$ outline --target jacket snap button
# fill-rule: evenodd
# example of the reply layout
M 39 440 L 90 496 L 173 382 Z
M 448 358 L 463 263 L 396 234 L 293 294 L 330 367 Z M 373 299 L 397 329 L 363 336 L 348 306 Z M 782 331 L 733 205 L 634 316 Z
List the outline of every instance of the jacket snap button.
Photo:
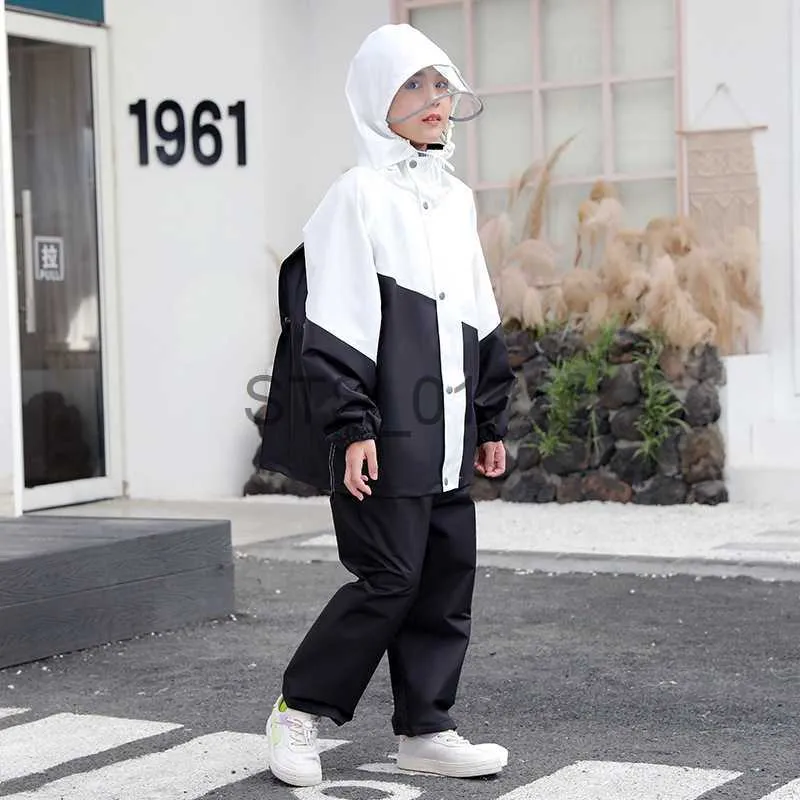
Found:
M 446 391 L 448 394 L 452 394 L 453 392 L 453 388 L 452 386 L 448 386 L 446 390 Z
M 411 160 L 409 163 L 410 168 L 414 169 L 415 168 L 417 167 L 417 161 L 415 160 Z
M 443 484 L 446 488 L 448 485 L 448 479 L 444 479 Z
M 429 205 L 427 201 L 425 202 L 423 202 L 423 207 L 426 211 L 429 207 Z
M 445 298 L 445 294 L 444 292 L 440 292 L 439 297 L 440 300 L 444 300 Z

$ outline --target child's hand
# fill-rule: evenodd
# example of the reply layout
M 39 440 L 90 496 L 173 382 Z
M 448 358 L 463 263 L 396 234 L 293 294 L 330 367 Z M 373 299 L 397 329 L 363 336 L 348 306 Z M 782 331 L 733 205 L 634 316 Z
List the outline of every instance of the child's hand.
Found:
M 506 453 L 504 445 L 502 441 L 496 442 L 487 442 L 480 446 L 477 451 L 474 465 L 478 472 L 490 478 L 500 476 L 505 472 L 506 466 Z
M 371 489 L 367 484 L 366 479 L 362 472 L 363 463 L 366 458 L 368 467 L 369 479 L 377 480 L 378 475 L 377 458 L 375 441 L 371 439 L 352 443 L 348 447 L 346 453 L 346 467 L 344 479 L 344 483 L 348 490 L 359 500 L 363 500 L 364 495 L 371 495 Z

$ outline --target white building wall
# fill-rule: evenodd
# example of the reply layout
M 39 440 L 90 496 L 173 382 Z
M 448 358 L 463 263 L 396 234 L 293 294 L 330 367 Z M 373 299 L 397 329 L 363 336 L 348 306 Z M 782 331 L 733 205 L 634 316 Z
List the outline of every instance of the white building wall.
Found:
M 311 12 L 307 31 L 313 93 L 313 104 L 306 107 L 310 119 L 307 130 L 310 140 L 307 146 L 308 168 L 305 174 L 303 215 L 310 213 L 336 177 L 355 164 L 356 152 L 349 112 L 345 100 L 344 90 L 348 64 L 367 33 L 392 20 L 392 0 L 309 0 Z
M 754 134 L 761 195 L 762 282 L 765 312 L 760 354 L 729 358 L 724 424 L 728 445 L 728 466 L 733 498 L 768 499 L 767 483 L 777 490 L 782 478 L 773 469 L 787 479 L 800 465 L 800 440 L 800 406 L 795 388 L 795 311 L 792 298 L 795 282 L 792 162 L 792 0 L 762 0 L 755 9 L 750 0 L 686 0 L 684 25 L 686 126 L 711 127 L 766 125 L 768 130 Z M 726 84 L 738 109 L 722 94 L 701 114 L 718 84 Z
M 166 14 L 162 0 L 107 0 L 107 18 L 112 35 L 117 197 L 126 480 L 132 497 L 194 498 L 238 495 L 252 468 L 250 463 L 257 444 L 257 430 L 245 413 L 260 403 L 248 394 L 248 381 L 270 369 L 274 346 L 277 265 L 272 252 L 282 259 L 301 240 L 303 224 L 331 181 L 352 163 L 354 154 L 343 90 L 347 64 L 361 39 L 375 26 L 389 20 L 389 0 L 235 0 L 173 0 Z M 202 167 L 193 160 L 190 143 L 181 164 L 168 168 L 151 156 L 150 166 L 139 166 L 137 126 L 127 107 L 145 97 L 152 111 L 162 99 L 179 100 L 190 122 L 195 103 L 210 98 L 223 109 L 241 99 L 247 102 L 248 165 L 235 165 L 234 121 L 222 119 L 225 155 L 215 167 Z M 262 381 L 254 389 L 263 394 L 266 387 Z
M 265 131 L 274 131 L 274 121 L 265 127 L 264 67 L 268 14 L 273 26 L 292 30 L 295 3 L 236 0 L 236 13 L 218 0 L 174 0 L 166 14 L 162 0 L 106 0 L 113 50 L 119 284 L 121 313 L 125 474 L 132 497 L 195 497 L 231 494 L 240 490 L 254 446 L 254 426 L 245 417 L 247 380 L 262 371 L 274 273 L 269 261 L 265 203 L 266 157 L 275 144 Z M 191 131 L 191 115 L 197 101 L 211 99 L 224 109 L 242 99 L 247 103 L 248 165 L 236 166 L 233 120 L 220 121 L 225 151 L 217 166 L 202 167 L 193 158 L 190 139 L 183 159 L 177 166 L 165 167 L 151 154 L 149 167 L 139 165 L 137 124 L 127 107 L 143 97 L 150 103 L 150 145 L 157 143 L 151 113 L 162 99 L 175 99 L 182 105 Z M 268 43 L 278 47 L 280 35 Z

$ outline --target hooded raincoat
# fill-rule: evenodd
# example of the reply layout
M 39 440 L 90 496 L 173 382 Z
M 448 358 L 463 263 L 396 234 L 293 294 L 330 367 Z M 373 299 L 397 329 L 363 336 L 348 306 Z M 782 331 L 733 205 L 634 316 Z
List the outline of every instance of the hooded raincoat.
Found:
M 479 240 L 473 193 L 453 173 L 448 161 L 453 147 L 449 135 L 443 147 L 421 153 L 391 130 L 385 120 L 395 93 L 408 78 L 428 66 L 451 63 L 447 55 L 419 31 L 407 25 L 385 25 L 370 35 L 355 56 L 348 75 L 346 94 L 357 132 L 359 162 L 334 183 L 304 228 L 307 293 L 302 345 L 302 363 L 315 425 L 326 440 L 331 491 L 342 489 L 347 444 L 372 437 L 376 440 L 379 478 L 371 483 L 373 496 L 419 496 L 457 489 L 473 481 L 475 447 L 482 442 L 501 439 L 506 431 L 508 394 L 513 380 L 494 296 Z

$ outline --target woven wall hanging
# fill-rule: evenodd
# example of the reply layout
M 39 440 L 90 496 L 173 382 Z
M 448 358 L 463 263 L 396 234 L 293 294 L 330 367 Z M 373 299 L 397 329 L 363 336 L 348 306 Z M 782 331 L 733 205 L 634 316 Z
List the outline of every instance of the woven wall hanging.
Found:
M 697 129 L 678 131 L 686 140 L 688 212 L 690 218 L 696 225 L 703 244 L 711 245 L 729 241 L 736 228 L 745 227 L 752 231 L 758 242 L 760 231 L 760 192 L 754 147 L 753 134 L 767 128 L 750 124 L 740 106 L 734 101 L 726 84 L 719 84 L 698 116 L 702 116 L 717 96 L 724 92 L 744 123 L 741 127 Z

